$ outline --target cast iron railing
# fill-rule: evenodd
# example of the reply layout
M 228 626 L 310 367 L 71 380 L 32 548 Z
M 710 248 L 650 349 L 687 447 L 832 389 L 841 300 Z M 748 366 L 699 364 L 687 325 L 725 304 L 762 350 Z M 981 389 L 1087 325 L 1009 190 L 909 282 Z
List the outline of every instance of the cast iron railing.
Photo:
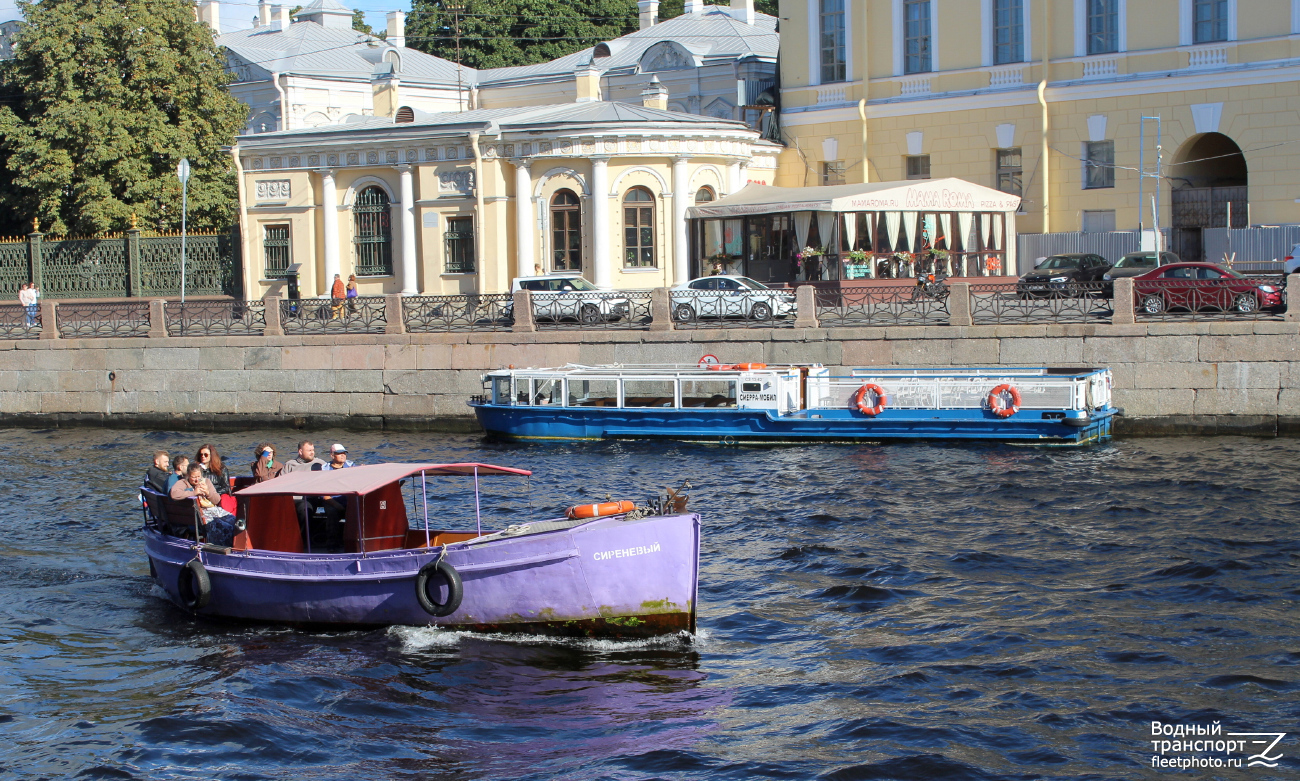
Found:
M 509 331 L 513 324 L 512 293 L 497 294 L 477 294 L 434 296 L 411 296 L 402 298 L 403 318 L 407 332 L 414 333 L 468 331 Z
M 895 285 L 863 287 L 844 290 L 816 290 L 814 296 L 817 318 L 821 327 L 877 325 L 946 325 L 949 321 L 946 287 L 942 292 L 932 293 L 914 284 Z
M 41 317 L 39 304 L 30 308 L 20 304 L 2 304 L 0 308 L 0 338 L 13 339 L 38 338 L 41 330 Z
M 315 299 L 285 300 L 280 302 L 282 328 L 286 334 L 335 333 L 383 333 L 386 328 L 386 302 L 383 296 L 346 299 Z
M 670 290 L 669 301 L 674 327 L 679 330 L 721 328 L 770 328 L 793 327 L 796 315 L 795 298 L 792 292 L 775 290 L 765 291 L 739 290 L 735 291 L 707 290 Z
M 531 297 L 534 319 L 538 330 L 573 329 L 648 329 L 651 321 L 651 290 L 626 290 L 617 292 L 585 291 L 566 293 L 533 292 Z
M 1135 316 L 1141 321 L 1158 320 L 1186 321 L 1191 320 L 1282 320 L 1286 307 L 1286 277 L 1256 276 L 1239 278 L 1134 280 Z
M 206 301 L 168 302 L 163 305 L 169 336 L 243 335 L 261 335 L 266 326 L 264 302 L 260 300 L 250 301 Z
M 149 306 L 148 301 L 123 301 L 107 303 L 58 303 L 56 309 L 56 318 L 60 336 L 65 338 L 146 337 L 150 329 Z
M 1109 296 L 1109 282 L 1082 282 L 1053 286 L 1046 284 L 1031 287 L 1022 282 L 1012 285 L 970 284 L 970 311 L 973 324 L 1074 323 L 1106 323 L 1112 316 L 1112 308 Z

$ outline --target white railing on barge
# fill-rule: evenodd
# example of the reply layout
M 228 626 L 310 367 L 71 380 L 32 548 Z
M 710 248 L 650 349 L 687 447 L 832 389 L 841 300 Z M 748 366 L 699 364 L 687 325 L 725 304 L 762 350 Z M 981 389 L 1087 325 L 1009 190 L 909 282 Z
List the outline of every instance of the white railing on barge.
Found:
M 957 369 L 940 374 L 924 371 L 854 370 L 849 377 L 838 376 L 808 377 L 807 406 L 811 409 L 842 409 L 851 404 L 855 395 L 865 383 L 874 383 L 884 391 L 887 407 L 895 409 L 980 409 L 988 406 L 988 396 L 992 389 L 1004 383 L 1015 387 L 1021 395 L 1021 407 L 1025 409 L 1085 409 L 1105 406 L 1110 400 L 1109 371 L 1082 371 L 1076 375 L 1052 375 L 1040 369 L 1001 371 L 995 369 Z

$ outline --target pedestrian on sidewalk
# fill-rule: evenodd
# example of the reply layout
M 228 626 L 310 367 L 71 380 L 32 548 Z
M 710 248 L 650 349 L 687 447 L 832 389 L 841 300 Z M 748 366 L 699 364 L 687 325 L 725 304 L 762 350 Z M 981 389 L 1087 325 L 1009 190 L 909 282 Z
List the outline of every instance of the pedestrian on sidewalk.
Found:
M 20 288 L 18 295 L 19 301 L 24 308 L 26 320 L 26 327 L 31 328 L 36 325 L 36 318 L 38 311 L 38 294 L 33 283 L 24 283 Z
M 332 317 L 337 318 L 341 317 L 346 293 L 345 287 L 340 275 L 335 273 L 331 292 L 332 304 Z

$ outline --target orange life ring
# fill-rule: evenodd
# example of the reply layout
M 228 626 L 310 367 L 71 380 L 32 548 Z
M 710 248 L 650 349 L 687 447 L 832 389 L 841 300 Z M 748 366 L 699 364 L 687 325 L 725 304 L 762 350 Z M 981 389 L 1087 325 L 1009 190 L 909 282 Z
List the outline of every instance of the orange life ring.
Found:
M 882 387 L 873 383 L 865 383 L 857 392 L 854 397 L 854 403 L 857 409 L 865 415 L 872 417 L 879 415 L 886 408 L 886 397 Z M 868 392 L 874 393 L 877 403 L 873 406 L 866 404 L 866 396 Z
M 595 518 L 631 512 L 635 507 L 634 502 L 627 500 L 618 501 L 587 505 L 577 505 L 568 509 L 566 514 L 569 519 L 578 519 Z
M 1021 395 L 1017 388 L 1009 384 L 1003 384 L 996 387 L 989 393 L 988 398 L 989 407 L 993 414 L 1000 418 L 1007 418 L 1013 416 L 1019 411 L 1022 400 Z M 1002 394 L 1010 395 L 1010 404 L 1005 403 Z

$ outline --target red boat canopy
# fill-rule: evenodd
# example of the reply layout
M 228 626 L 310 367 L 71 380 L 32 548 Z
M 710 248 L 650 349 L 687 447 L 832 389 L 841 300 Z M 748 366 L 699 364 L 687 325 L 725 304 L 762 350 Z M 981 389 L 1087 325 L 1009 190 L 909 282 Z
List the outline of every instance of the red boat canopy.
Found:
M 481 475 L 530 476 L 531 471 L 479 463 L 435 464 L 392 463 L 352 467 L 339 470 L 293 472 L 237 491 L 240 496 L 294 495 L 307 496 L 366 495 L 397 481 L 423 472 L 429 475 L 446 476 L 464 476 Z

